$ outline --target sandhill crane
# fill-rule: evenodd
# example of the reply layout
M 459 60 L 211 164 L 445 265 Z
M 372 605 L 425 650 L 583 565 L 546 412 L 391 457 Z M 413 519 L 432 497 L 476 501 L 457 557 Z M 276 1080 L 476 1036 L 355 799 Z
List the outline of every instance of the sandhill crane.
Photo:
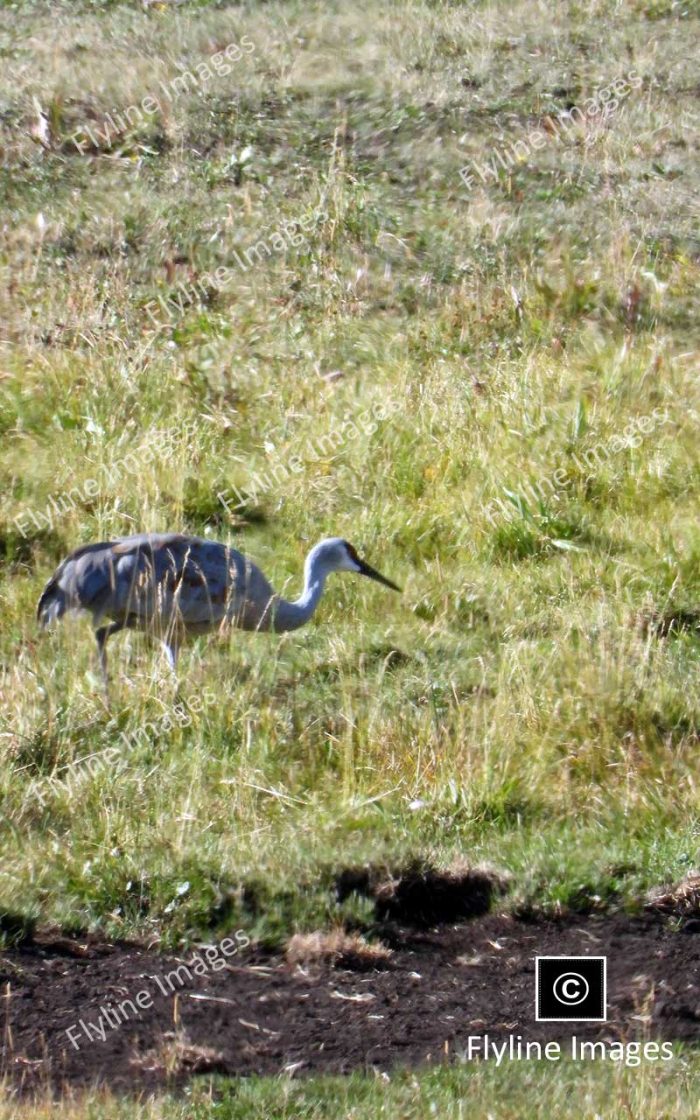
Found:
M 334 571 L 350 571 L 367 576 L 398 592 L 400 588 L 361 559 L 352 545 L 340 538 L 327 538 L 313 547 L 305 559 L 303 592 L 296 601 L 289 601 L 276 594 L 261 570 L 242 553 L 222 543 L 179 534 L 144 534 L 79 547 L 61 563 L 43 590 L 36 613 L 43 628 L 70 611 L 85 610 L 92 614 L 102 675 L 107 684 L 106 639 L 125 628 L 146 629 L 162 642 L 171 668 L 175 670 L 179 646 L 186 635 L 204 633 L 218 627 L 280 632 L 297 629 L 311 618 L 321 598 L 327 576 Z

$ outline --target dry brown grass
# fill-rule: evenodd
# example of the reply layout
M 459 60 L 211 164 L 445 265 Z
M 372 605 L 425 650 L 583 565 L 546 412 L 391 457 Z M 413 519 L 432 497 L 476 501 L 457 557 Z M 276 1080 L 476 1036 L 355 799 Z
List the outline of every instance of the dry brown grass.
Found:
M 309 933 L 298 933 L 292 936 L 286 945 L 286 957 L 289 963 L 296 966 L 307 966 L 319 963 L 330 963 L 337 968 L 350 968 L 357 971 L 384 968 L 391 961 L 392 952 L 388 947 L 378 942 L 369 942 L 359 934 L 350 934 L 342 930 L 337 929 L 330 931 L 316 931 Z
M 692 869 L 684 878 L 669 889 L 661 889 L 650 891 L 646 908 L 684 917 L 700 916 L 700 872 Z

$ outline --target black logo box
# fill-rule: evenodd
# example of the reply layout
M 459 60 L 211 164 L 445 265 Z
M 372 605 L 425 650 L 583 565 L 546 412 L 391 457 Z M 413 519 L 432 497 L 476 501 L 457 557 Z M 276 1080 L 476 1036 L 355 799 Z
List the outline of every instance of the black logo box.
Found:
M 536 957 L 536 1021 L 571 1021 L 604 1022 L 606 1018 L 606 957 Z

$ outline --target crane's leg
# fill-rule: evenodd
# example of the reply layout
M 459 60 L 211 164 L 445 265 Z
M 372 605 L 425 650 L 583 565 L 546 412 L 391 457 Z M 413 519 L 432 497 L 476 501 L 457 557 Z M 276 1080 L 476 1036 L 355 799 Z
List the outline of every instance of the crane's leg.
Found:
M 98 654 L 100 667 L 103 677 L 105 688 L 108 688 L 108 678 L 106 648 L 106 642 L 109 637 L 123 629 L 125 624 L 120 622 L 114 622 L 108 625 L 100 627 L 95 630 L 95 637 L 98 648 Z
M 169 666 L 174 675 L 176 675 L 177 662 L 179 653 L 179 646 L 173 637 L 166 639 L 162 639 L 161 642 Z

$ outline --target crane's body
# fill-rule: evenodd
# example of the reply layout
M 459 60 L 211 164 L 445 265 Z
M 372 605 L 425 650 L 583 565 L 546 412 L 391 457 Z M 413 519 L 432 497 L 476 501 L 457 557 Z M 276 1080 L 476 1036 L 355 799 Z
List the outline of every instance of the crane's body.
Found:
M 317 544 L 307 556 L 304 573 L 304 589 L 299 599 L 290 602 L 275 593 L 261 570 L 242 553 L 222 543 L 180 534 L 144 534 L 84 546 L 74 551 L 60 564 L 40 598 L 36 614 L 43 627 L 61 618 L 66 611 L 84 610 L 92 613 L 102 670 L 106 678 L 106 639 L 126 627 L 146 630 L 162 641 L 170 663 L 174 668 L 180 644 L 187 635 L 234 627 L 239 629 L 281 632 L 298 628 L 312 616 L 323 592 L 326 577 L 333 571 L 354 571 L 400 590 L 359 558 L 353 546 L 339 538 L 330 538 Z

